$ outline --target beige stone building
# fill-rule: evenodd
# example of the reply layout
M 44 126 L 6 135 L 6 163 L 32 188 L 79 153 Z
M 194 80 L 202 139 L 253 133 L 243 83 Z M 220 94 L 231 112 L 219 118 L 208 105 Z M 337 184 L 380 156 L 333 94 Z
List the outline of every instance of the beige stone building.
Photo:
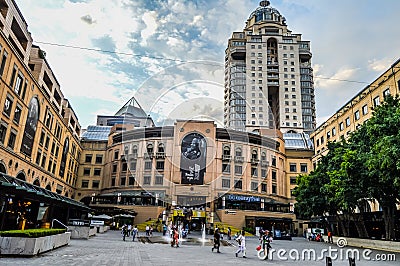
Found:
M 170 210 L 170 219 L 175 219 L 173 210 L 188 210 L 198 215 L 194 220 L 198 225 L 200 220 L 208 224 L 220 221 L 240 228 L 264 226 L 271 229 L 272 224 L 283 231 L 292 232 L 299 227 L 293 211 L 294 198 L 290 195 L 294 185 L 293 180 L 297 174 L 307 172 L 311 166 L 312 147 L 309 138 L 306 146 L 304 140 L 293 139 L 301 142 L 294 146 L 291 142 L 286 148 L 282 133 L 271 131 L 257 134 L 218 128 L 213 121 L 177 121 L 174 126 L 143 128 L 134 128 L 130 130 L 118 130 L 118 125 L 108 129 L 111 134 L 107 138 L 105 133 L 102 141 L 86 139 L 82 141 L 83 153 L 80 166 L 77 193 L 78 199 L 90 203 L 91 207 L 101 212 L 126 210 L 136 214 L 135 223 L 140 223 L 150 218 L 161 217 L 163 210 Z M 199 150 L 198 157 L 193 150 L 196 145 Z M 268 137 L 267 133 L 273 133 L 273 137 Z
M 0 0 L 0 7 L 0 109 L 0 172 L 16 177 L 68 197 L 74 197 L 79 157 L 81 152 L 81 147 L 79 139 L 81 129 L 76 116 L 67 99 L 65 99 L 61 91 L 60 86 L 45 56 L 45 52 L 37 46 L 32 44 L 32 37 L 28 30 L 27 24 L 14 1 L 8 0 Z
M 303 40 L 301 34 L 295 34 L 287 26 L 285 17 L 276 9 L 270 6 L 269 1 L 261 1 L 259 6 L 250 15 L 243 30 L 239 32 L 234 32 L 228 42 L 228 46 L 225 52 L 225 78 L 224 121 L 226 127 L 244 131 L 252 131 L 261 128 L 279 129 L 282 133 L 293 132 L 299 133 L 303 132 L 310 133 L 315 129 L 316 124 L 315 101 L 313 79 L 313 70 L 311 66 L 311 57 L 310 42 Z
M 351 99 L 326 121 L 322 124 L 310 135 L 315 147 L 315 152 L 312 158 L 314 170 L 320 158 L 328 153 L 327 146 L 328 142 L 334 142 L 339 141 L 343 138 L 349 137 L 350 133 L 355 131 L 372 116 L 374 108 L 382 103 L 387 95 L 399 95 L 400 77 L 400 59 L 395 62 L 389 68 L 370 84 L 364 88 L 356 95 Z M 369 211 L 379 211 L 379 204 L 374 200 L 369 200 L 369 205 L 366 210 Z

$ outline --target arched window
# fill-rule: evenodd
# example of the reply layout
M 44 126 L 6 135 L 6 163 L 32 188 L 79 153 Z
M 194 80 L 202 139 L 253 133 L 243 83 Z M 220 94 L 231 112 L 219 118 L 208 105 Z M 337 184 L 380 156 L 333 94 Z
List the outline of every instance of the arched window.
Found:
M 147 153 L 152 154 L 154 149 L 153 143 L 152 145 L 151 143 L 147 145 Z
M 0 162 L 0 173 L 2 173 L 7 174 L 7 170 L 6 167 L 3 162 Z
M 39 179 L 34 179 L 36 180 L 32 183 L 35 185 L 40 187 L 40 183 Z
M 161 142 L 158 146 L 158 152 L 160 153 L 164 153 L 165 151 L 163 142 L 162 144 Z
M 51 188 L 50 184 L 46 184 L 48 185 L 44 188 L 50 191 L 53 189 Z
M 261 154 L 261 160 L 266 161 L 266 154 L 267 153 L 263 152 Z
M 132 148 L 132 154 L 137 155 L 138 151 L 137 145 L 133 145 Z
M 252 159 L 257 160 L 258 158 L 258 154 L 257 150 L 253 150 L 252 153 Z
M 23 172 L 22 172 L 18 173 L 18 175 L 16 177 L 16 178 L 21 180 L 26 181 L 25 173 Z
M 224 146 L 223 151 L 223 155 L 230 156 L 231 154 L 230 147 L 228 146 Z
M 235 156 L 242 156 L 242 149 L 240 148 L 236 148 L 235 152 Z

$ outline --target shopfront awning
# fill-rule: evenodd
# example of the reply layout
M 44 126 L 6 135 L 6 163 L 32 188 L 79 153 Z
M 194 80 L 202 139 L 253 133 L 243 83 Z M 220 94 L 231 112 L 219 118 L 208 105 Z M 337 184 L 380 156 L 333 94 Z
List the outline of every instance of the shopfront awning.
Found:
M 0 193 L 9 194 L 24 194 L 34 199 L 48 201 L 52 201 L 68 205 L 72 205 L 75 207 L 89 211 L 92 209 L 80 202 L 76 201 L 72 199 L 58 194 L 41 187 L 31 184 L 27 182 L 2 173 L 0 173 Z

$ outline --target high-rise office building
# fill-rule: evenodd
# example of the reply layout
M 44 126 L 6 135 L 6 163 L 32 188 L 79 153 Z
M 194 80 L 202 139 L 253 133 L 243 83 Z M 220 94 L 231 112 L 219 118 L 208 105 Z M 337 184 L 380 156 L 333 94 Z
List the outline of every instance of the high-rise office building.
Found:
M 302 40 L 301 34 L 294 34 L 288 27 L 285 19 L 278 10 L 270 6 L 270 1 L 261 1 L 259 6 L 252 12 L 247 21 L 244 29 L 240 32 L 234 32 L 228 42 L 228 46 L 225 53 L 225 97 L 224 101 L 225 115 L 224 119 L 225 127 L 243 131 L 255 131 L 265 128 L 279 129 L 283 133 L 311 133 L 316 127 L 315 102 L 313 80 L 313 71 L 311 64 L 310 42 Z

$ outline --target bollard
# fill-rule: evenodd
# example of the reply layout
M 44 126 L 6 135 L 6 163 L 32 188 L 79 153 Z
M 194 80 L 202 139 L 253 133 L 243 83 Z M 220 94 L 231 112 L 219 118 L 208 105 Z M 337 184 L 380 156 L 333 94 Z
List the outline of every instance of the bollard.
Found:
M 355 258 L 348 257 L 350 258 L 348 258 L 349 262 L 349 266 L 355 266 L 356 265 L 355 260 Z
M 332 261 L 331 257 L 326 257 L 326 266 L 332 266 Z

